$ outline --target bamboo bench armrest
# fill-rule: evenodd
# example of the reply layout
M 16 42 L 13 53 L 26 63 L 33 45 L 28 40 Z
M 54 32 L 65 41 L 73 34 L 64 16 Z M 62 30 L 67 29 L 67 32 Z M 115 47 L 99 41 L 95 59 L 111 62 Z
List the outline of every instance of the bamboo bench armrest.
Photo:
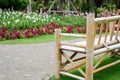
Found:
M 85 38 L 86 38 L 86 35 L 75 34 L 65 33 L 60 33 L 61 36 L 65 36 L 72 37 Z
M 105 17 L 99 18 L 95 18 L 95 22 L 104 21 L 109 21 L 116 20 L 120 19 L 120 16 L 113 16 L 109 17 Z

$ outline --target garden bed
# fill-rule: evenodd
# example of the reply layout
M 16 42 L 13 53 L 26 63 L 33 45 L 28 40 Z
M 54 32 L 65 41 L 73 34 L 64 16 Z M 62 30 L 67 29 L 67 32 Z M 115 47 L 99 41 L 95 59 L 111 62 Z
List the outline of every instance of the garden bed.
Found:
M 62 30 L 62 32 L 69 33 L 86 33 L 86 19 L 81 16 L 72 16 L 60 15 L 62 16 L 56 15 L 52 15 L 42 14 L 42 15 L 34 13 L 30 14 L 26 14 L 22 12 L 3 12 L 1 13 L 0 14 L 0 40 L 9 40 L 13 39 L 11 40 L 18 39 L 29 38 L 37 36 L 41 36 L 47 34 L 52 34 L 54 33 L 54 29 L 59 28 L 63 29 Z M 96 32 L 99 33 L 100 29 L 100 25 L 101 26 L 100 24 L 98 28 L 97 26 Z M 104 25 L 104 32 L 106 29 L 106 25 Z M 117 22 L 116 23 L 117 25 Z
M 0 14 L 0 20 L 1 18 L 0 25 L 0 40 L 17 39 L 26 38 L 30 38 L 36 36 L 40 36 L 46 34 L 52 34 L 54 33 L 54 29 L 59 28 L 61 28 L 63 32 L 67 32 L 69 33 L 76 32 L 81 33 L 81 32 L 85 33 L 85 24 L 86 22 L 84 18 L 80 16 L 76 17 L 77 16 L 66 16 L 60 15 L 62 16 L 54 15 L 49 15 L 45 14 L 39 15 L 35 13 L 30 14 L 26 14 L 21 12 L 3 12 L 1 13 Z

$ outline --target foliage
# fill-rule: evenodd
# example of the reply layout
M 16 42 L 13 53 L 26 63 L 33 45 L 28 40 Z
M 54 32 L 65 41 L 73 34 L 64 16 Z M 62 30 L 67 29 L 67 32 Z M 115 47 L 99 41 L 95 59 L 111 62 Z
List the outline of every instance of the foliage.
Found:
M 97 72 L 94 76 L 94 80 L 118 80 L 120 78 L 119 73 L 120 75 L 120 68 L 119 70 L 120 66 L 119 64 L 117 64 L 113 66 L 99 72 Z M 112 62 L 116 62 L 115 61 L 120 59 L 120 56 L 117 56 L 113 58 L 108 58 L 111 56 L 107 57 L 106 57 L 104 61 L 99 65 L 99 67 L 109 64 Z M 79 80 L 65 75 L 62 75 L 61 78 L 61 80 Z M 80 72 L 79 71 L 75 69 L 75 70 L 70 71 L 70 73 L 72 73 L 76 75 L 81 76 Z M 49 80 L 58 80 L 54 78 L 56 77 L 53 77 Z M 82 66 L 82 69 L 85 70 L 85 66 Z M 95 63 L 97 60 L 96 58 Z M 103 75 L 104 75 L 104 76 L 103 77 Z
M 15 10 L 24 10 L 28 5 L 28 0 L 0 0 L 0 8 L 5 9 L 12 9 L 13 8 Z
M 54 22 L 58 25 L 64 25 L 79 26 L 84 26 L 86 23 L 85 19 L 83 17 L 67 16 L 50 15 L 45 14 L 39 15 L 35 13 L 30 14 L 26 14 L 21 12 L 4 12 L 0 14 L 0 26 L 5 25 L 5 26 L 7 29 L 14 28 L 18 28 L 18 27 L 22 29 L 24 29 L 29 28 L 34 26 L 38 27 L 42 27 L 49 23 Z

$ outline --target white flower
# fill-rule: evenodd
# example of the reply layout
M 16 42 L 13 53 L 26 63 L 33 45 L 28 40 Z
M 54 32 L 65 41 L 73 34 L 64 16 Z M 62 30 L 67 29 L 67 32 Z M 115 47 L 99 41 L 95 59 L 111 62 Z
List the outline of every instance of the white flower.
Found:
M 44 21 L 42 18 L 41 21 Z
M 53 21 L 52 18 L 51 21 Z
M 35 23 L 37 21 L 35 20 L 31 21 Z
M 54 20 L 56 17 L 53 17 Z
M 26 19 L 30 19 L 32 18 L 28 15 L 27 14 Z
M 9 20 L 8 23 L 9 24 L 10 24 Z
M 60 21 L 59 17 L 58 20 L 59 21 Z
M 18 23 L 19 21 L 19 19 L 15 20 L 15 23 Z
M 5 24 L 7 23 L 3 22 L 4 25 L 7 25 Z

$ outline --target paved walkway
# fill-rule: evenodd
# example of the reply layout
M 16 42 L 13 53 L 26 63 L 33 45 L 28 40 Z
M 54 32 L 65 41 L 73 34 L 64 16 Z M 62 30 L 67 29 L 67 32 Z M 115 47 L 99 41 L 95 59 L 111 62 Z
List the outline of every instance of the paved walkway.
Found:
M 55 69 L 55 58 L 54 43 L 43 43 L 41 44 L 28 44 L 12 45 L 0 45 L 0 80 L 49 80 L 50 77 L 54 75 Z

